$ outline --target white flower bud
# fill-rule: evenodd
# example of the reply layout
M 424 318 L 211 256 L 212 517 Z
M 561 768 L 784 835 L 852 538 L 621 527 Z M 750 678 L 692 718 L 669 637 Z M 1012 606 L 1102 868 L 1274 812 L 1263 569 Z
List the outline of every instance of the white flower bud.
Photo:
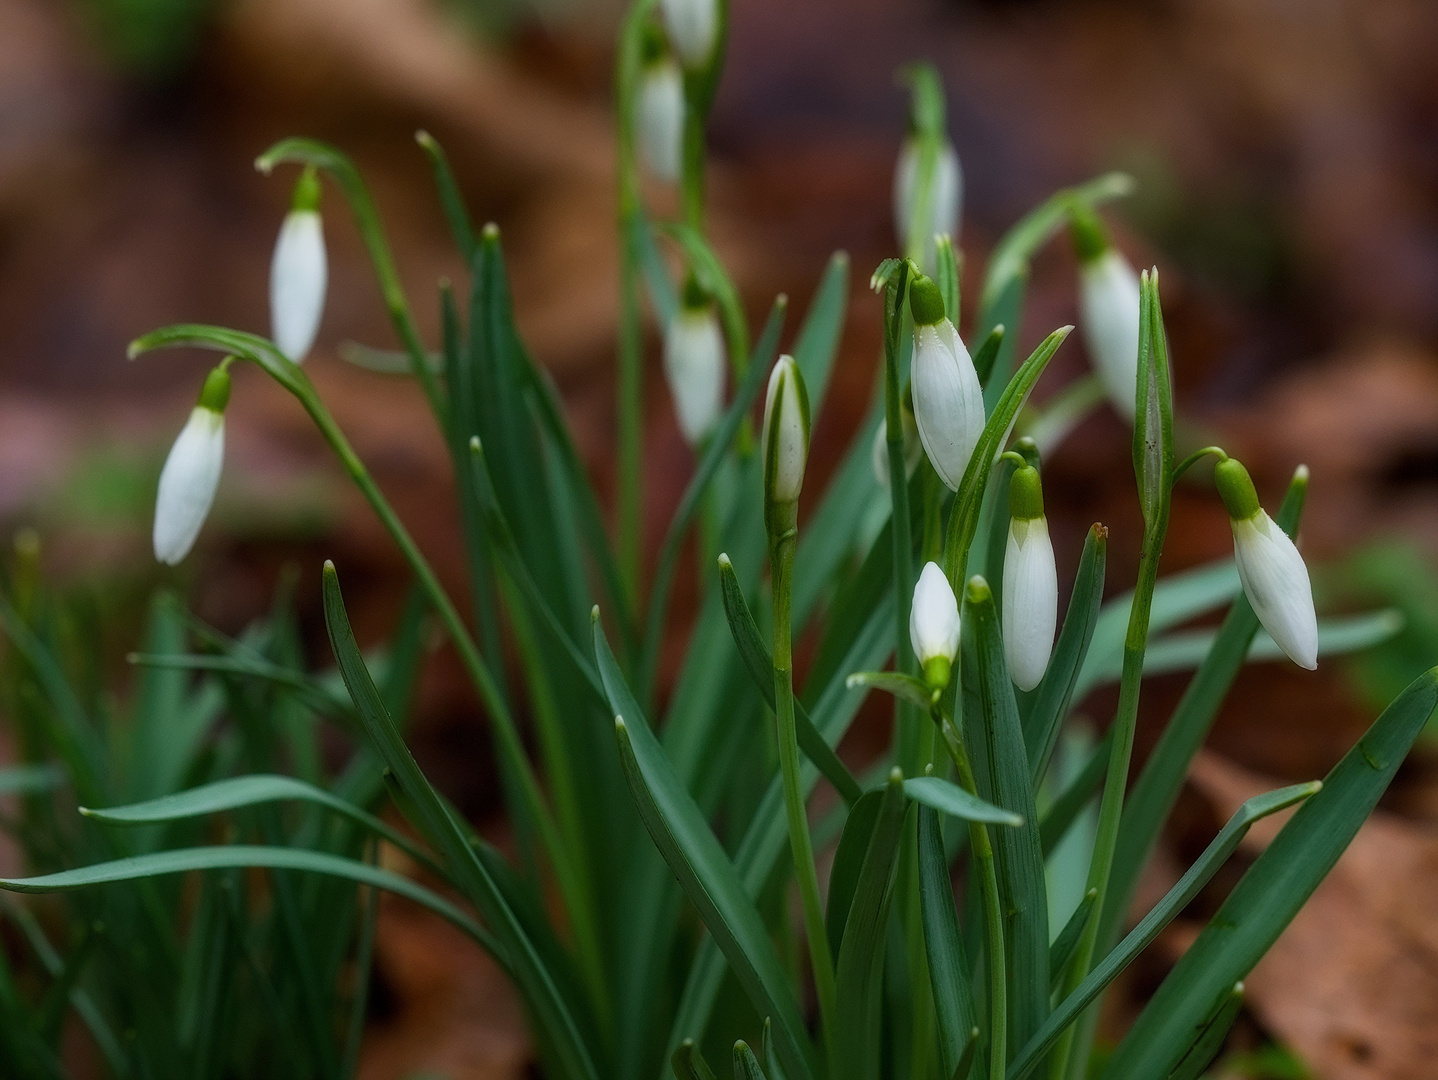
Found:
M 773 505 L 795 504 L 801 492 L 807 455 L 810 422 L 807 396 L 801 375 L 792 357 L 783 354 L 775 364 L 768 384 L 762 434 L 766 500 Z
M 1135 416 L 1140 313 L 1140 289 L 1138 276 L 1122 254 L 1114 247 L 1107 247 L 1098 256 L 1082 261 L 1080 268 L 1080 322 L 1087 350 L 1116 412 L 1131 423 Z
M 670 42 L 687 68 L 695 70 L 705 67 L 711 59 L 717 38 L 718 28 L 718 0 L 659 0 L 665 27 Z
M 957 491 L 985 424 L 983 394 L 972 359 L 952 324 L 946 318 L 932 325 L 916 325 L 912 372 L 912 393 L 915 420 L 922 445 L 938 475 L 951 490 Z
M 947 684 L 951 666 L 957 653 L 960 637 L 960 616 L 956 598 L 946 576 L 935 562 L 929 561 L 923 568 L 914 590 L 909 627 L 912 648 L 931 685 L 942 687 Z
M 190 551 L 212 506 L 222 469 L 224 445 L 224 409 L 228 399 L 229 377 L 223 368 L 217 368 L 209 375 L 199 401 L 172 447 L 160 474 L 153 530 L 153 548 L 158 561 L 171 565 L 177 565 Z
M 635 124 L 640 152 L 647 167 L 658 178 L 669 183 L 677 182 L 681 173 L 685 101 L 680 67 L 670 58 L 666 56 L 646 66 L 642 72 L 635 107 Z
M 940 148 L 935 162 L 933 179 L 928 196 L 928 215 L 922 233 L 924 246 L 921 263 L 926 272 L 932 272 L 935 264 L 935 234 L 948 234 L 957 244 L 963 191 L 963 176 L 957 152 L 946 138 Z M 902 145 L 895 169 L 893 185 L 893 207 L 895 227 L 900 250 L 906 249 L 910 239 L 916 202 L 919 198 L 920 140 L 910 135 Z
M 1021 690 L 1032 690 L 1041 681 L 1049 662 L 1057 623 L 1057 580 L 1055 559 L 1045 517 L 1011 519 L 1003 570 L 1003 610 L 1002 625 L 1006 662 L 1011 680 Z
M 1262 508 L 1248 472 L 1238 460 L 1225 456 L 1215 468 L 1215 483 L 1230 515 L 1237 566 L 1243 589 L 1263 627 L 1291 660 L 1309 670 L 1316 668 L 1318 651 L 1317 622 L 1307 567 L 1293 542 Z
M 714 303 L 710 302 L 698 307 L 682 306 L 666 329 L 664 343 L 664 366 L 682 435 L 691 446 L 696 445 L 717 421 L 722 412 L 725 381 L 726 350 Z
M 295 363 L 303 362 L 314 342 L 322 318 L 327 286 L 327 260 L 321 216 L 318 211 L 320 189 L 317 176 L 307 168 L 296 185 L 291 210 L 283 222 L 272 257 L 270 278 L 271 338 L 281 352 Z

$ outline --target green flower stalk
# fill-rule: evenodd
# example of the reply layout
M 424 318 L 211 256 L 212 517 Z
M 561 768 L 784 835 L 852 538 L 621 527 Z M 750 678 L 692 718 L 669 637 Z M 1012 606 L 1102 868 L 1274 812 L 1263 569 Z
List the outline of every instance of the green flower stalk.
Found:
M 800 764 L 792 676 L 791 607 L 793 560 L 797 537 L 797 511 L 807 457 L 810 423 L 807 393 L 799 370 L 792 357 L 785 354 L 775 363 L 768 385 L 762 433 L 765 519 L 770 554 L 773 601 L 773 660 L 777 738 L 787 823 L 817 993 L 826 1031 L 831 1035 L 836 999 L 835 971 L 828 940 L 800 774 Z

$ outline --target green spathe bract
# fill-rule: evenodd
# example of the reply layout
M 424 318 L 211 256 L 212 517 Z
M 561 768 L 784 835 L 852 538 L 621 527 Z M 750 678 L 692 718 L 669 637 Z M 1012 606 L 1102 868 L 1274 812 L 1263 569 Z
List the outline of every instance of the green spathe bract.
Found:
M 657 52 L 656 4 L 640 0 L 623 23 L 618 60 L 620 294 L 615 541 L 553 384 L 518 333 L 498 227 L 474 228 L 443 149 L 419 134 L 467 279 L 440 288 L 438 341 L 423 340 L 364 180 L 339 150 L 307 140 L 284 140 L 258 161 L 301 165 L 296 206 L 310 214 L 323 171 L 350 208 L 404 355 L 355 346 L 346 354 L 420 384 L 454 469 L 468 595 L 452 597 L 327 409 L 318 389 L 273 341 L 231 329 L 183 324 L 146 334 L 131 351 L 198 345 L 228 357 L 204 385 L 199 412 L 223 411 L 232 362 L 251 363 L 295 397 L 394 540 L 417 584 L 389 646 L 364 654 L 355 638 L 332 564 L 321 575 L 325 620 L 338 672 L 306 670 L 288 605 L 236 639 L 202 625 L 170 599 L 157 603 L 141 650 L 133 714 L 121 717 L 88 682 L 40 578 L 34 537 L 17 542 L 10 585 L 0 591 L 4 704 L 18 719 L 26 761 L 0 781 L 15 796 L 30 876 L 0 883 L 10 891 L 65 891 L 71 932 L 57 948 L 27 908 L 14 916 L 36 965 L 18 983 L 0 966 L 0 1023 L 25 1079 L 52 1076 L 68 1012 L 78 1015 L 116 1075 L 290 1075 L 339 1080 L 355 1073 L 380 888 L 437 912 L 494 956 L 521 998 L 543 1074 L 561 1080 L 715 1080 L 708 1061 L 727 1062 L 739 1080 L 1014 1080 L 1087 1075 L 1096 1003 L 1112 980 L 1214 876 L 1258 817 L 1304 802 L 1181 960 L 1106 1067 L 1110 1080 L 1192 1078 L 1211 1059 L 1243 1000 L 1239 984 L 1353 838 L 1438 700 L 1438 674 L 1425 675 L 1394 703 L 1328 778 L 1251 799 L 1153 910 L 1119 941 L 1136 880 L 1238 668 L 1288 646 L 1256 635 L 1273 608 L 1242 596 L 1232 561 L 1159 578 L 1172 484 L 1198 458 L 1216 453 L 1218 493 L 1236 522 L 1266 520 L 1243 466 L 1210 446 L 1175 466 L 1169 359 L 1155 272 L 1139 282 L 1139 345 L 1124 356 L 1123 410 L 1134 404 L 1133 464 L 1145 531 L 1134 593 L 1104 601 L 1107 529 L 1089 530 L 1059 635 L 1051 544 L 1041 565 L 1019 558 L 1046 527 L 1034 439 L 1077 422 L 1097 400 L 1090 384 L 1029 398 L 1068 332 L 1057 329 L 1014 368 L 1029 262 L 1067 226 L 1087 264 L 1114 255 L 1093 210 L 1131 185 L 1115 174 L 1057 194 L 1013 226 L 985 263 L 979 302 L 961 305 L 963 253 L 949 236 L 933 242 L 933 280 L 918 271 L 932 238 L 915 234 L 871 278 L 883 301 L 883 387 L 827 488 L 806 479 L 812 407 L 820 410 L 846 322 L 847 259 L 832 258 L 787 357 L 782 296 L 753 338 L 740 292 L 703 229 L 704 124 L 725 51 L 726 5 L 668 6 L 703 23 L 703 52 L 685 71 L 680 221 L 663 222 L 638 182 L 634 117 L 644 60 Z M 702 307 L 710 390 L 726 353 L 734 387 L 727 405 L 706 391 L 692 474 L 643 580 L 644 291 L 661 322 Z M 498 785 L 514 844 L 507 855 L 475 835 L 410 754 L 402 723 L 436 624 L 453 645 L 497 745 Z M 1052 802 L 1037 796 L 1065 722 L 1091 688 L 1117 680 L 1118 716 L 1087 762 L 1061 768 Z M 937 71 L 913 68 L 915 184 L 907 222 L 923 222 L 945 136 Z M 1196 670 L 1137 782 L 1127 783 L 1144 674 Z M 1071 912 L 1051 936 L 1046 860 L 1101 789 L 1092 858 L 1065 890 Z M 893 743 L 873 753 L 838 747 L 870 689 L 893 714 Z M 1380 612 L 1316 624 L 1314 651 L 1357 648 L 1394 630 Z M 693 532 L 701 594 L 686 644 L 669 593 L 688 568 Z M 315 728 L 322 716 L 356 747 L 343 770 L 328 769 Z M 907 380 L 931 463 L 905 466 Z M 382 844 L 406 853 L 445 893 L 377 865 Z M 1272 526 L 1292 534 L 1308 476 L 1303 472 Z M 1184 629 L 1185 621 L 1233 603 L 1219 629 Z M 1035 619 L 1040 591 L 1044 620 L 1033 642 L 1008 634 Z M 246 889 L 245 868 L 266 868 L 267 889 Z M 755 438 L 753 407 L 767 379 L 764 424 Z M 672 279 L 664 245 L 679 253 L 687 279 Z M 978 349 L 971 362 L 958 334 L 962 316 Z M 886 450 L 884 484 L 870 465 L 875 444 Z M 211 829 L 238 842 L 206 845 Z

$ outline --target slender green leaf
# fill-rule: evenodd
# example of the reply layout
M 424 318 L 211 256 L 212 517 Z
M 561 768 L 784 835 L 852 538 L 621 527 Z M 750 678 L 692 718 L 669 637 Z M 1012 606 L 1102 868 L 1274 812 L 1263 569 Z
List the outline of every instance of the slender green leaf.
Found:
M 927 711 L 933 704 L 935 693 L 922 679 L 906 673 L 890 671 L 867 671 L 850 674 L 844 682 L 849 689 L 876 689 L 889 694 L 918 708 Z
M 1097 890 L 1090 888 L 1085 894 L 1068 921 L 1050 946 L 1050 981 L 1052 985 L 1057 983 L 1074 952 L 1097 899 Z
M 22 764 L 0 769 L 0 796 L 40 794 L 55 790 L 65 784 L 65 772 L 57 766 L 48 764 Z
M 597 664 L 616 717 L 615 730 L 623 766 L 642 819 L 662 856 L 726 957 L 758 1013 L 773 1017 L 778 1029 L 778 1054 L 792 1076 L 809 1080 L 817 1074 L 814 1055 L 796 999 L 761 918 L 734 867 L 697 806 L 672 769 L 615 662 L 596 617 L 594 635 Z
M 1244 984 L 1237 981 L 1221 998 L 1210 1017 L 1205 1021 L 1197 1038 L 1169 1075 L 1168 1080 L 1199 1080 L 1222 1048 L 1225 1041 L 1243 1006 L 1245 997 Z
M 968 1070 L 960 1071 L 959 1066 L 976 1041 L 975 1010 L 971 986 L 972 973 L 965 953 L 959 928 L 948 859 L 945 854 L 939 812 L 921 804 L 918 813 L 918 855 L 920 906 L 926 954 L 938 1031 L 941 1063 L 945 1074 L 965 1080 Z
M 685 1039 L 672 1054 L 671 1062 L 677 1080 L 715 1080 L 715 1075 L 695 1043 L 693 1039 Z
M 733 1066 L 735 1080 L 767 1080 L 759 1062 L 746 1042 L 738 1039 L 733 1046 Z
M 988 803 L 949 781 L 936 776 L 924 776 L 903 781 L 905 795 L 917 802 L 941 813 L 968 821 L 1003 825 L 1016 828 L 1023 826 L 1024 820 L 1021 815 Z
M 1158 990 L 1115 1053 L 1103 1075 L 1131 1080 L 1165 1077 L 1188 1045 L 1188 1040 L 1220 993 L 1248 974 L 1328 873 L 1366 820 L 1438 703 L 1438 669 L 1418 677 L 1386 710 L 1325 779 L 1323 789 L 1305 803 L 1251 867 Z
M 826 928 L 832 955 L 838 955 L 841 949 L 845 926 L 884 794 L 884 791 L 868 791 L 854 804 L 847 814 L 831 866 L 826 907 Z
M 884 791 L 850 905 L 837 964 L 837 1006 L 835 1029 L 832 1034 L 834 1080 L 869 1080 L 879 1075 L 880 1003 L 888 917 L 894 875 L 906 813 L 902 772 L 894 767 Z
M 466 264 L 472 263 L 476 249 L 475 235 L 457 183 L 444 150 L 435 138 L 426 131 L 421 130 L 415 133 L 415 139 L 430 160 L 441 205 L 453 239 Z
M 832 256 L 810 303 L 804 320 L 792 347 L 792 354 L 802 376 L 810 404 L 811 415 L 820 415 L 845 323 L 847 308 L 849 260 L 845 252 L 839 251 Z
M 956 254 L 951 236 L 943 235 L 936 238 L 936 270 L 934 279 L 943 299 L 946 316 L 955 327 L 961 326 L 960 291 L 961 270 L 960 259 Z
M 1116 947 L 1094 967 L 1072 993 L 1063 1000 L 1045 1024 L 1014 1059 L 1008 1073 L 1008 1080 L 1019 1080 L 1030 1073 L 1061 1034 L 1103 990 L 1161 931 L 1186 907 L 1236 849 L 1254 822 L 1315 796 L 1325 786 L 1317 781 L 1278 789 L 1253 798 L 1244 803 L 1175 886 L 1165 896 Z M 1182 1053 L 1186 1044 L 1176 1044 L 1170 1048 L 1175 1056 Z M 1120 1072 L 1114 1075 L 1127 1077 L 1135 1074 Z M 1195 1001 L 1202 994 L 1195 987 Z M 1203 1017 L 1193 1019 L 1195 1027 Z

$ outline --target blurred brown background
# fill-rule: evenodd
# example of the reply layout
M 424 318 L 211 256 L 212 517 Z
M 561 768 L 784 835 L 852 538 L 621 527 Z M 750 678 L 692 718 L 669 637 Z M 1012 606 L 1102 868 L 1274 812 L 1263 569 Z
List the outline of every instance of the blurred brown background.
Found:
M 831 469 L 867 406 L 879 343 L 879 308 L 863 281 L 892 245 L 888 186 L 907 107 L 893 73 L 906 60 L 928 57 L 940 67 L 967 182 L 963 236 L 970 293 L 995 238 L 1051 190 L 1116 166 L 1138 177 L 1138 193 L 1109 216 L 1134 263 L 1160 265 L 1184 422 L 1249 460 L 1267 502 L 1299 461 L 1314 469 L 1303 541 L 1329 609 L 1397 602 L 1411 618 L 1403 637 L 1373 656 L 1323 665 L 1317 677 L 1269 664 L 1243 675 L 1152 879 L 1158 890 L 1253 784 L 1321 776 L 1405 678 L 1438 659 L 1438 355 L 1438 6 L 1424 0 L 734 0 L 728 62 L 711 127 L 711 232 L 756 316 L 779 290 L 805 304 L 832 249 L 851 252 L 855 293 L 830 405 L 816 428 L 815 469 Z M 610 71 L 614 0 L 0 0 L 0 522 L 40 526 L 51 572 L 67 580 L 122 577 L 138 589 L 167 577 L 150 569 L 148 529 L 157 469 L 197 390 L 205 359 L 172 352 L 126 363 L 125 342 L 162 323 L 200 320 L 265 331 L 268 260 L 291 180 L 258 176 L 252 157 L 284 134 L 319 136 L 353 153 L 373 188 L 414 307 L 434 340 L 436 280 L 461 274 L 412 133 L 426 127 L 448 148 L 473 214 L 502 226 L 522 333 L 560 383 L 582 448 L 606 498 L 611 486 L 616 289 Z M 1320 1077 L 1430 1077 L 1438 1033 L 1438 777 L 1431 748 L 1419 747 L 1378 818 L 1250 983 L 1253 1017 L 1239 1039 L 1288 1043 Z M 241 371 L 230 410 L 229 460 L 216 515 L 177 580 L 204 617 L 231 630 L 264 611 L 281 568 L 295 565 L 313 622 L 321 558 L 343 566 L 357 626 L 374 638 L 391 621 L 406 582 L 397 555 L 331 462 L 297 406 L 253 371 Z M 332 288 L 310 374 L 442 573 L 457 577 L 461 562 L 444 453 L 413 385 L 350 368 L 334 354 L 340 341 L 393 344 L 371 273 L 339 198 L 325 200 Z M 395 904 L 381 937 L 381 993 L 364 1075 L 514 1076 L 529 1058 L 518 1013 L 489 967 L 427 920 Z M 1111 584 L 1131 582 L 1139 534 L 1125 430 L 1106 410 L 1085 423 L 1050 462 L 1049 499 L 1061 567 L 1071 568 L 1090 520 L 1111 525 Z M 440 653 L 426 680 L 416 738 L 427 768 L 477 818 L 495 812 L 486 734 L 463 684 Z M 655 547 L 692 464 L 668 406 L 651 337 L 647 443 L 649 548 Z M 1173 569 L 1223 555 L 1230 545 L 1220 504 L 1198 483 L 1179 496 L 1166 560 Z M 1075 316 L 1074 265 L 1062 242 L 1037 261 L 1022 346 Z M 1127 981 L 1129 1005 L 1140 1002 L 1196 922 L 1182 920 Z M 1076 337 L 1056 359 L 1039 397 L 1078 374 L 1086 363 Z M 1183 688 L 1182 678 L 1155 681 L 1142 715 L 1157 719 Z M 1098 695 L 1087 711 L 1105 721 L 1113 703 Z

